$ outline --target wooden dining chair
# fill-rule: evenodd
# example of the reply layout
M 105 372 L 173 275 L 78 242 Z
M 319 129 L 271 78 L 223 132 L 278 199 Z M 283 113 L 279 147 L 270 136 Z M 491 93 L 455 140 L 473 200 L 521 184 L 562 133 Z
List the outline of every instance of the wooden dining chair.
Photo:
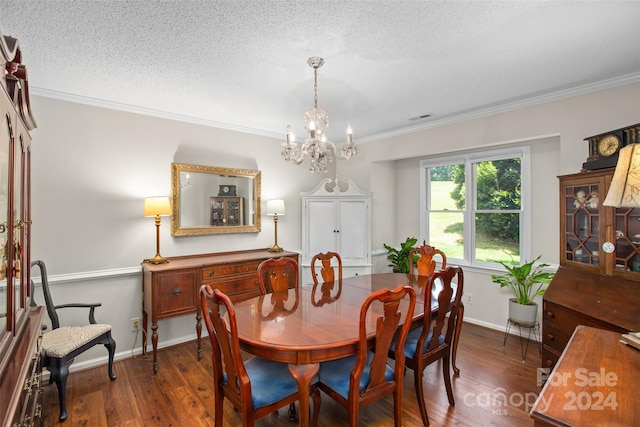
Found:
M 292 288 L 299 288 L 299 267 L 297 262 L 294 258 L 286 257 L 272 258 L 266 260 L 259 264 L 257 271 L 260 290 L 262 295 L 272 292 L 283 291 Z
M 244 361 L 241 354 L 234 308 L 229 297 L 218 289 L 212 290 L 209 285 L 203 285 L 200 290 L 200 300 L 204 320 L 212 346 L 212 360 L 214 384 L 214 419 L 216 427 L 223 426 L 223 406 L 225 397 L 232 403 L 235 409 L 242 413 L 242 426 L 253 426 L 256 419 L 274 413 L 278 409 L 299 400 L 298 385 L 290 373 L 287 364 L 254 357 Z M 313 401 L 312 427 L 317 424 L 320 406 L 320 394 L 317 387 L 318 376 L 311 382 L 311 397 Z
M 429 277 L 436 269 L 436 257 L 440 256 L 441 269 L 445 269 L 447 264 L 446 255 L 440 250 L 427 244 L 423 240 L 423 245 L 414 249 L 410 252 L 409 259 L 415 260 L 418 276 Z M 464 305 L 461 301 L 456 319 L 455 332 L 452 347 L 452 366 L 455 374 L 459 376 L 460 370 L 456 364 L 457 356 L 457 350 L 464 311 Z M 411 263 L 410 273 L 413 278 L 414 272 L 414 263 Z
M 342 279 L 342 259 L 338 253 L 328 251 L 330 252 L 316 254 L 311 261 L 311 272 L 314 285 L 318 285 L 318 275 L 315 267 L 316 261 L 320 261 L 321 265 L 320 272 L 323 282 L 334 282 L 336 277 L 335 272 L 336 267 L 338 271 L 338 281 L 341 285 Z
M 425 313 L 422 327 L 413 329 L 409 332 L 404 344 L 400 345 L 400 339 L 391 349 L 389 356 L 397 360 L 404 357 L 405 366 L 413 370 L 416 395 L 422 419 L 425 426 L 429 425 L 425 402 L 424 388 L 422 378 L 424 369 L 430 364 L 441 359 L 445 386 L 450 406 L 455 405 L 451 382 L 450 367 L 451 348 L 463 291 L 463 270 L 458 267 L 447 267 L 446 269 L 437 271 L 429 276 L 424 295 L 424 301 Z M 437 296 L 438 311 L 430 314 L 428 309 L 432 303 L 432 293 L 434 289 Z M 455 278 L 456 283 L 455 290 L 452 284 Z
M 410 251 L 409 260 L 415 262 L 410 262 L 410 273 L 412 277 L 414 274 L 414 266 L 419 276 L 430 276 L 436 269 L 436 257 L 440 256 L 441 268 L 442 269 L 446 268 L 446 255 L 440 250 L 423 242 L 423 245 L 415 248 Z
M 95 310 L 102 303 L 70 303 L 59 305 L 54 305 L 49 286 L 45 262 L 39 260 L 31 261 L 31 267 L 39 267 L 41 282 L 46 307 L 52 326 L 52 330 L 43 334 L 41 346 L 43 355 L 42 364 L 50 373 L 49 383 L 55 382 L 58 390 L 60 412 L 59 417 L 60 422 L 66 420 L 68 415 L 66 409 L 66 384 L 69 373 L 69 368 L 77 356 L 97 345 L 104 345 L 108 353 L 108 375 L 111 381 L 116 379 L 113 369 L 113 364 L 116 344 L 111 335 L 111 324 L 97 324 L 95 317 Z M 69 308 L 88 309 L 88 323 L 81 325 L 61 326 L 57 311 Z M 32 279 L 31 284 L 32 305 L 37 305 L 33 296 L 34 283 Z
M 398 286 L 395 290 L 383 289 L 369 295 L 364 301 L 361 307 L 359 321 L 359 334 L 358 353 L 354 356 L 321 363 L 319 373 L 320 377 L 319 388 L 348 410 L 350 427 L 358 426 L 359 420 L 359 408 L 390 394 L 394 395 L 394 419 L 396 427 L 402 426 L 402 397 L 404 370 L 403 354 L 396 360 L 393 368 L 388 363 L 388 352 L 400 324 L 403 323 L 397 338 L 398 343 L 403 343 L 408 333 L 413 315 L 416 299 L 416 292 L 410 286 Z M 375 343 L 373 352 L 369 350 L 370 337 L 375 333 Z M 375 330 L 367 327 L 367 318 L 375 320 Z M 407 305 L 403 307 L 404 313 L 399 312 L 400 304 L 403 299 L 408 299 Z M 380 315 L 373 319 L 376 314 Z

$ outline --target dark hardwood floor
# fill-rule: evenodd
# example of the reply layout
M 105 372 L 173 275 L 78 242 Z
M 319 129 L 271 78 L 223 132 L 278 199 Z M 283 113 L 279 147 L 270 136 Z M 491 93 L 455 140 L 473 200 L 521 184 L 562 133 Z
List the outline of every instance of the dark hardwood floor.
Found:
M 157 375 L 152 374 L 152 362 L 148 355 L 115 362 L 116 381 L 109 381 L 106 366 L 73 373 L 69 376 L 67 398 L 68 421 L 58 423 L 58 402 L 57 391 L 54 384 L 45 384 L 45 426 L 59 425 L 72 426 L 202 426 L 213 425 L 213 395 L 209 339 L 203 339 L 203 359 L 197 362 L 196 343 L 192 342 L 158 351 L 159 369 Z M 540 356 L 534 343 L 529 346 L 526 363 L 522 361 L 519 336 L 510 336 L 503 349 L 503 333 L 466 323 L 462 329 L 458 358 L 461 375 L 452 377 L 456 405 L 452 408 L 448 405 L 440 362 L 426 368 L 424 378 L 428 412 L 432 426 L 533 426 L 528 413 L 542 387 L 536 386 L 536 370 L 540 365 Z M 364 426 L 393 426 L 393 404 L 390 397 L 362 409 L 360 415 L 360 424 Z M 412 372 L 408 371 L 405 377 L 403 404 L 403 426 L 422 426 L 415 395 Z M 321 427 L 348 426 L 346 412 L 323 393 L 319 423 Z M 278 416 L 267 416 L 257 421 L 256 426 L 296 426 L 298 421 L 289 421 L 285 407 Z M 241 426 L 241 416 L 225 401 L 224 426 Z

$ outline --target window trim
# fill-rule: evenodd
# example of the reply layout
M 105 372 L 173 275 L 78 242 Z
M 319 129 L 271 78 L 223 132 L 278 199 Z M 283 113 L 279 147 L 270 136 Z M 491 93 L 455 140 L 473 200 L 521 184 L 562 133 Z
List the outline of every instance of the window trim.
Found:
M 420 220 L 420 240 L 429 243 L 428 236 L 429 214 L 427 193 L 430 179 L 426 170 L 433 167 L 457 164 L 465 164 L 465 200 L 467 201 L 463 214 L 464 223 L 473 225 L 463 227 L 464 242 L 470 242 L 464 245 L 464 259 L 447 257 L 449 262 L 461 265 L 493 270 L 503 269 L 498 263 L 474 261 L 473 256 L 475 245 L 475 223 L 472 218 L 478 210 L 476 196 L 472 190 L 476 187 L 475 169 L 471 165 L 483 161 L 498 160 L 517 157 L 521 157 L 521 201 L 520 212 L 521 216 L 520 233 L 520 260 L 530 259 L 531 246 L 531 160 L 530 145 L 509 148 L 489 150 L 480 150 L 467 153 L 428 159 L 420 161 L 420 194 L 419 198 Z

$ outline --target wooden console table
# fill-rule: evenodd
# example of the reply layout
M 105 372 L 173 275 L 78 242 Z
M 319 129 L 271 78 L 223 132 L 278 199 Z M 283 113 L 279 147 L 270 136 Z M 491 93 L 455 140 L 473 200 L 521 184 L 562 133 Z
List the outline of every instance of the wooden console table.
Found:
M 151 338 L 153 349 L 153 372 L 157 373 L 158 320 L 196 312 L 196 329 L 198 344 L 198 359 L 201 359 L 201 311 L 199 301 L 199 290 L 202 285 L 208 284 L 223 291 L 235 302 L 260 295 L 257 273 L 257 267 L 263 261 L 269 258 L 290 257 L 298 261 L 298 253 L 286 251 L 280 252 L 269 252 L 265 249 L 203 254 L 168 258 L 168 263 L 156 265 L 142 262 L 143 288 L 143 314 L 142 325 L 143 329 L 142 340 L 143 354 L 146 354 L 149 315 L 151 319 Z
M 637 424 L 637 411 L 640 404 L 640 351 L 619 342 L 621 333 L 580 325 L 576 329 L 532 409 L 530 415 L 535 420 L 534 426 L 628 426 Z

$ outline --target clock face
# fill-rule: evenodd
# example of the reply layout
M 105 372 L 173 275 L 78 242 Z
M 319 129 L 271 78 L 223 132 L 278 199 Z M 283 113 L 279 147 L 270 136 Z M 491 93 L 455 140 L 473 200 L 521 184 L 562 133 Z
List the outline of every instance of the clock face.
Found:
M 620 139 L 615 135 L 608 135 L 601 139 L 598 143 L 598 151 L 600 155 L 605 156 L 610 156 L 614 154 L 619 150 L 621 143 Z
M 226 186 L 224 187 L 223 188 L 223 192 L 225 193 L 229 193 L 229 188 L 230 187 Z

